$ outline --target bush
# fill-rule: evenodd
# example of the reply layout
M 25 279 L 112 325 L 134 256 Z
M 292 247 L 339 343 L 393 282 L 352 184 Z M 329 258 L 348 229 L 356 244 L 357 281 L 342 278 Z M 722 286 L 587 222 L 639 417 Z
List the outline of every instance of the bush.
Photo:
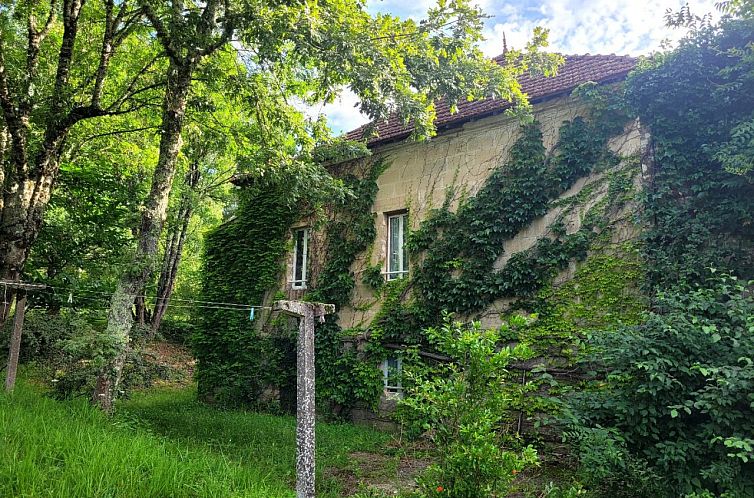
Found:
M 166 318 L 160 323 L 159 334 L 166 340 L 178 344 L 189 345 L 192 337 L 196 330 L 195 324 L 191 322 L 168 318 Z
M 59 353 L 58 344 L 61 340 L 69 339 L 88 326 L 86 322 L 80 315 L 64 310 L 57 314 L 52 314 L 42 310 L 36 309 L 27 311 L 25 318 L 20 353 L 20 361 L 25 362 L 36 360 L 46 360 L 54 357 Z M 8 345 L 13 325 L 13 321 L 12 317 L 5 322 L 0 339 L 4 348 Z
M 53 394 L 56 398 L 65 399 L 80 396 L 90 396 L 93 391 L 97 377 L 103 367 L 116 353 L 115 340 L 103 331 L 84 322 L 77 335 L 58 342 L 59 352 L 53 363 L 52 381 L 54 386 Z M 142 350 L 140 341 L 131 340 L 131 347 L 127 348 L 120 389 L 124 395 L 135 388 L 148 387 L 157 379 L 169 379 L 171 373 L 169 367 L 160 364 Z
M 672 496 L 709 491 L 717 495 L 728 493 L 732 496 L 754 496 L 754 367 L 754 298 L 742 283 L 729 275 L 713 278 L 704 288 L 684 289 L 659 295 L 655 311 L 647 314 L 640 326 L 596 335 L 589 340 L 594 348 L 590 361 L 606 374 L 598 389 L 575 396 L 571 401 L 577 425 L 588 428 L 611 427 L 623 439 L 631 459 L 644 460 L 663 478 L 664 496 Z M 625 459 L 617 471 L 626 471 L 628 463 Z M 605 445 L 601 445 L 599 460 L 604 458 Z
M 622 435 L 615 430 L 597 427 L 593 428 L 580 428 L 566 434 L 566 438 L 575 447 L 580 463 L 579 481 L 591 490 L 592 495 L 618 498 L 655 497 L 661 494 L 660 478 L 646 462 L 630 454 L 627 449 Z
M 536 452 L 531 446 L 515 451 L 504 447 L 506 443 L 516 443 L 512 438 L 506 439 L 500 428 L 510 403 L 503 384 L 509 362 L 529 354 L 524 346 L 498 348 L 502 332 L 524 324 L 524 318 L 517 317 L 497 330 L 482 330 L 478 321 L 468 327 L 453 321 L 446 313 L 443 327 L 427 329 L 426 334 L 438 351 L 448 356 L 451 360 L 431 371 L 409 369 L 405 374 L 408 386 L 406 396 L 400 403 L 403 422 L 411 426 L 421 425 L 434 442 L 436 463 L 431 465 L 420 479 L 419 484 L 428 496 L 444 496 L 458 498 L 505 496 L 509 484 L 524 467 L 536 463 Z

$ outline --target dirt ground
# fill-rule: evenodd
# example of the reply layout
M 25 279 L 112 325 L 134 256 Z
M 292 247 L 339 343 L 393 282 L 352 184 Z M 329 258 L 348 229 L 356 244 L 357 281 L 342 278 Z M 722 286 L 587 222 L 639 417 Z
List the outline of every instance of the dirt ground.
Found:
M 367 489 L 378 491 L 388 496 L 416 490 L 416 477 L 424 471 L 431 461 L 424 456 L 422 451 L 415 448 L 403 448 L 397 442 L 385 449 L 385 453 L 378 453 L 356 452 L 351 454 L 351 460 L 347 468 L 333 469 L 328 469 L 326 476 L 334 478 L 341 482 L 346 496 L 350 496 L 359 491 Z
M 159 367 L 161 371 L 167 372 L 166 378 L 154 382 L 158 385 L 167 385 L 182 386 L 192 383 L 196 362 L 190 349 L 186 346 L 174 343 L 162 341 L 155 341 L 148 344 L 145 348 L 145 355 L 152 362 Z

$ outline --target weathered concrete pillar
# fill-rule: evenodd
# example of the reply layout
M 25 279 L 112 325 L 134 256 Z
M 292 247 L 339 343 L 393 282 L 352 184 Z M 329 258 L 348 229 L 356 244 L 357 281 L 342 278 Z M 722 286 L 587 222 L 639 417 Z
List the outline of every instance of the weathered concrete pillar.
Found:
M 12 335 L 10 343 L 5 389 L 10 392 L 15 386 L 16 376 L 20 351 L 26 304 L 26 291 L 22 289 L 17 291 L 16 298 L 16 307 Z
M 315 360 L 314 333 L 315 319 L 323 321 L 326 314 L 334 313 L 334 305 L 293 301 L 277 301 L 273 307 L 273 311 L 282 312 L 299 318 L 299 334 L 297 345 L 297 454 L 296 466 L 297 476 L 296 486 L 297 498 L 315 498 Z

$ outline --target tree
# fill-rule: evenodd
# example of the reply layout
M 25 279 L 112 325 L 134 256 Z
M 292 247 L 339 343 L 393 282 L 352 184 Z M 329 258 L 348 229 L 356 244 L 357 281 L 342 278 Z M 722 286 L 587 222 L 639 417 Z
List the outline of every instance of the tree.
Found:
M 499 346 L 507 334 L 528 324 L 526 317 L 514 316 L 498 329 L 483 330 L 478 321 L 466 326 L 452 319 L 452 315 L 445 313 L 441 327 L 426 329 L 430 343 L 449 360 L 433 368 L 421 367 L 409 369 L 406 375 L 409 386 L 405 397 L 399 402 L 402 418 L 408 427 L 426 432 L 434 444 L 437 463 L 430 466 L 419 481 L 427 496 L 435 497 L 448 496 L 463 498 L 506 495 L 515 475 L 525 467 L 537 463 L 536 452 L 532 446 L 509 450 L 513 438 L 506 436 L 502 428 L 504 419 L 511 409 L 510 392 L 505 388 L 509 365 L 516 360 L 531 358 L 532 353 L 526 344 L 519 344 L 515 348 Z
M 589 340 L 593 347 L 590 366 L 602 370 L 601 388 L 577 394 L 570 402 L 580 423 L 592 430 L 614 429 L 634 457 L 648 462 L 648 466 L 662 476 L 662 490 L 653 496 L 686 496 L 690 493 L 710 491 L 716 496 L 750 496 L 754 489 L 754 394 L 754 360 L 751 353 L 754 346 L 754 301 L 745 283 L 724 275 L 710 280 L 703 286 L 679 289 L 659 295 L 655 310 L 646 314 L 640 326 L 596 334 Z M 606 457 L 611 449 L 606 446 L 593 449 L 595 456 Z
M 180 0 L 176 0 L 168 5 L 142 1 L 141 5 L 169 59 L 161 116 L 159 157 L 154 171 L 150 193 L 147 197 L 138 232 L 136 253 L 133 258 L 133 264 L 121 277 L 111 300 L 106 333 L 116 342 L 117 354 L 99 375 L 93 395 L 93 402 L 108 412 L 112 411 L 113 401 L 120 382 L 128 345 L 130 329 L 133 323 L 132 308 L 136 298 L 151 277 L 160 239 L 167 214 L 168 202 L 181 146 L 183 126 L 193 74 L 203 59 L 213 54 L 229 42 L 239 19 L 228 2 L 210 0 L 201 7 L 186 5 Z
M 139 98 L 155 86 L 149 70 L 158 58 L 142 28 L 141 11 L 127 0 L 116 5 L 115 0 L 104 0 L 100 3 L 89 3 L 85 0 L 51 0 L 47 2 L 31 0 L 14 2 L 0 11 L 0 167 L 0 182 L 3 192 L 0 202 L 0 278 L 16 280 L 20 277 L 32 246 L 37 238 L 48 202 L 59 171 L 60 159 L 70 132 L 80 121 L 127 113 L 145 105 Z M 119 55 L 124 46 L 130 48 L 128 64 L 120 64 Z M 119 65 L 118 78 L 111 76 L 113 64 Z M 0 322 L 5 318 L 8 309 L 1 309 Z M 141 41 L 136 45 L 130 43 L 134 37 Z
M 212 197 L 222 197 L 235 170 L 235 164 L 231 163 L 232 158 L 228 155 L 223 156 L 223 142 L 229 137 L 223 137 L 216 134 L 196 130 L 188 140 L 189 145 L 185 153 L 188 164 L 188 170 L 185 174 L 176 204 L 173 208 L 172 223 L 168 224 L 165 236 L 164 251 L 152 311 L 148 319 L 150 330 L 147 339 L 153 338 L 158 331 L 169 305 L 177 280 L 179 267 L 183 258 L 185 244 L 189 235 L 190 226 L 195 213 Z M 137 305 L 137 318 L 141 316 Z

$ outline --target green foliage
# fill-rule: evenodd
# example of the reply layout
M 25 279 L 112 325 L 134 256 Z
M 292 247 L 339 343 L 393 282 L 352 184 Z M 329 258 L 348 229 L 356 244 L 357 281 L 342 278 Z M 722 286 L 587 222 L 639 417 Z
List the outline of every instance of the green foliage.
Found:
M 242 303 L 259 306 L 267 291 L 277 286 L 288 247 L 289 228 L 295 219 L 294 209 L 285 202 L 286 191 L 283 186 L 268 185 L 263 188 L 250 187 L 239 192 L 236 216 L 206 236 L 203 281 L 203 299 L 207 301 Z M 292 340 L 284 338 L 262 337 L 250 319 L 248 310 L 204 309 L 201 318 L 201 324 L 192 341 L 198 364 L 196 376 L 201 397 L 229 404 L 255 404 L 263 389 L 272 384 L 277 384 L 290 375 L 292 367 L 285 352 L 293 350 Z
M 738 174 L 747 174 L 754 170 L 754 118 L 747 121 L 743 121 L 731 128 L 729 141 L 721 144 L 714 155 L 715 159 L 720 162 L 727 171 Z
M 729 172 L 725 167 L 738 170 L 743 166 L 736 157 L 748 146 L 747 126 L 754 106 L 754 62 L 749 49 L 754 33 L 754 20 L 726 20 L 720 24 L 695 31 L 674 51 L 644 62 L 628 80 L 626 93 L 628 102 L 651 133 L 653 156 L 651 180 L 645 187 L 642 215 L 649 225 L 644 237 L 645 256 L 651 288 L 661 290 L 680 282 L 703 282 L 708 275 L 707 268 L 728 269 L 743 277 L 753 276 L 754 254 L 749 248 L 754 244 L 754 185 L 744 176 Z
M 104 307 L 106 299 L 90 292 L 102 292 L 104 296 L 113 288 L 115 279 L 124 266 L 124 254 L 133 245 L 133 234 L 138 225 L 138 210 L 145 194 L 147 173 L 142 165 L 153 157 L 155 150 L 154 145 L 138 136 L 134 141 L 121 140 L 116 147 L 104 148 L 101 140 L 91 139 L 89 144 L 84 144 L 73 159 L 62 163 L 57 185 L 45 215 L 45 223 L 25 269 L 28 279 L 74 291 L 77 306 L 91 308 Z M 33 293 L 30 297 L 33 301 L 57 309 L 67 305 L 68 292 L 64 291 L 56 293 Z M 96 134 L 93 127 L 78 130 L 82 134 Z M 135 164 L 132 169 L 124 165 Z
M 275 289 L 284 270 L 284 258 L 289 248 L 289 226 L 303 215 L 287 196 L 291 182 L 272 180 L 246 186 L 239 194 L 240 202 L 235 218 L 211 233 L 206 242 L 203 300 L 260 304 L 268 293 Z M 274 337 L 262 337 L 246 313 L 210 310 L 204 315 L 201 328 L 195 336 L 194 346 L 199 362 L 197 374 L 200 396 L 225 403 L 254 405 L 263 389 L 271 385 L 287 390 L 293 389 L 295 338 L 278 331 Z M 322 205 L 318 194 L 299 201 L 309 201 L 320 212 L 327 211 L 329 220 L 325 225 L 327 259 L 321 268 L 309 268 L 310 274 L 316 274 L 315 285 L 308 290 L 305 299 L 336 304 L 336 310 L 350 302 L 356 281 L 351 266 L 356 257 L 372 244 L 375 236 L 374 218 L 371 209 L 377 190 L 376 180 L 387 165 L 381 161 L 370 162 L 365 173 L 350 170 L 334 172 L 346 195 Z M 337 315 L 332 315 L 322 324 L 317 324 L 315 336 L 318 400 L 323 406 L 332 405 L 337 411 L 360 401 L 372 403 L 377 399 L 381 383 L 379 369 L 362 362 L 354 352 L 344 350 L 341 330 L 337 323 Z
M 54 401 L 32 388 L 31 383 L 20 379 L 13 393 L 0 392 L 0 496 L 45 496 L 53 498 L 112 496 L 126 498 L 154 496 L 188 497 L 292 498 L 295 461 L 295 419 L 240 411 L 217 410 L 197 402 L 194 389 L 164 389 L 138 393 L 132 399 L 120 402 L 117 416 L 109 418 L 83 400 Z M 390 438 L 373 430 L 343 424 L 331 425 L 317 422 L 317 496 L 332 498 L 344 495 L 340 485 L 328 476 L 328 469 L 346 467 L 351 452 L 377 450 Z
M 442 327 L 427 329 L 426 333 L 431 343 L 440 352 L 448 356 L 450 360 L 429 371 L 425 369 L 408 371 L 405 375 L 410 386 L 400 403 L 404 424 L 422 427 L 434 444 L 436 463 L 430 466 L 419 481 L 427 496 L 446 496 L 460 498 L 474 498 L 482 496 L 503 496 L 517 473 L 525 467 L 536 463 L 536 451 L 530 446 L 520 449 L 505 449 L 514 441 L 501 432 L 501 424 L 509 409 L 509 398 L 503 387 L 508 365 L 515 360 L 528 357 L 530 351 L 524 346 L 498 348 L 501 336 L 509 333 L 510 329 L 523 326 L 526 321 L 523 317 L 515 317 L 497 329 L 483 330 L 478 322 L 465 327 L 446 313 Z
M 736 496 L 745 496 L 754 492 L 754 466 L 750 436 L 754 431 L 754 372 L 751 352 L 754 348 L 754 300 L 744 285 L 733 277 L 722 276 L 709 281 L 708 286 L 663 293 L 658 296 L 655 311 L 648 313 L 639 326 L 594 335 L 590 342 L 596 349 L 590 358 L 596 368 L 605 372 L 604 387 L 576 396 L 574 403 L 580 423 L 593 427 L 613 427 L 618 430 L 631 454 L 648 462 L 657 473 L 665 476 L 663 483 L 668 497 L 707 489 L 715 493 L 729 492 Z
M 356 281 L 351 267 L 357 256 L 367 250 L 374 241 L 376 234 L 375 222 L 372 207 L 378 190 L 377 179 L 389 164 L 383 160 L 371 162 L 363 175 L 347 172 L 338 174 L 351 194 L 344 201 L 331 207 L 333 214 L 324 228 L 327 239 L 325 252 L 327 259 L 317 278 L 316 287 L 307 294 L 307 298 L 314 301 L 336 304 L 336 311 L 350 303 Z M 355 351 L 346 351 L 336 315 L 328 316 L 325 323 L 316 325 L 315 336 L 318 400 L 329 404 L 338 411 L 360 402 L 373 405 L 379 397 L 382 386 L 382 376 L 376 366 L 364 362 Z
M 604 116 L 615 117 L 606 111 L 599 121 L 593 122 L 580 118 L 562 124 L 558 143 L 550 154 L 545 151 L 540 130 L 536 123 L 523 127 L 521 136 L 511 149 L 508 161 L 495 169 L 478 194 L 463 201 L 455 213 L 450 211 L 450 195 L 442 207 L 432 212 L 416 231 L 410 233 L 408 246 L 412 259 L 410 282 L 411 291 L 385 292 L 383 306 L 372 324 L 372 342 L 385 341 L 412 344 L 427 343 L 421 332 L 424 327 L 436 325 L 443 309 L 466 314 L 479 311 L 497 299 L 505 297 L 525 298 L 534 296 L 549 283 L 558 271 L 563 269 L 573 260 L 583 260 L 598 233 L 606 229 L 605 211 L 625 201 L 623 194 L 631 190 L 631 182 L 635 169 L 630 167 L 610 175 L 611 204 L 602 203 L 589 211 L 579 232 L 568 234 L 556 224 L 552 227 L 555 238 L 543 237 L 531 249 L 514 254 L 503 268 L 495 270 L 494 265 L 503 252 L 503 243 L 552 208 L 551 203 L 580 177 L 616 166 L 618 159 L 606 146 L 608 136 L 618 128 L 601 125 Z
M 326 323 L 316 325 L 315 346 L 317 355 L 315 359 L 317 380 L 317 401 L 327 415 L 348 415 L 348 410 L 359 403 L 374 407 L 383 388 L 383 376 L 377 365 L 366 361 L 354 350 L 344 348 L 343 332 L 334 319 L 328 316 Z
M 80 314 L 65 310 L 57 314 L 50 314 L 40 310 L 30 309 L 25 313 L 25 318 L 19 359 L 23 362 L 34 360 L 49 360 L 59 353 L 59 342 L 73 337 L 80 331 L 84 331 L 92 327 Z M 5 348 L 9 342 L 14 320 L 10 319 L 5 322 L 0 339 L 0 343 Z
M 574 237 L 564 243 L 542 239 L 535 250 L 528 254 L 516 254 L 502 270 L 492 270 L 493 264 L 503 251 L 503 243 L 549 210 L 549 202 L 573 184 L 575 180 L 603 163 L 615 164 L 615 159 L 605 147 L 607 137 L 583 119 L 578 118 L 561 126 L 560 139 L 552 156 L 545 154 L 541 133 L 537 125 L 528 125 L 522 131 L 522 135 L 512 148 L 508 162 L 495 170 L 477 195 L 471 198 L 453 214 L 435 215 L 412 236 L 411 248 L 415 253 L 423 249 L 425 257 L 413 273 L 417 299 L 430 315 L 438 316 L 441 309 L 467 313 L 479 310 L 499 297 L 530 295 L 548 281 L 554 269 L 586 249 Z
M 584 332 L 604 330 L 621 324 L 636 325 L 647 306 L 646 300 L 639 288 L 644 276 L 643 266 L 636 248 L 630 243 L 624 243 L 614 255 L 609 253 L 611 248 L 596 246 L 593 253 L 579 267 L 572 279 L 555 288 L 549 287 L 542 290 L 528 305 L 539 317 L 532 326 L 524 329 L 522 338 L 547 355 L 565 356 L 572 360 L 576 351 L 568 352 L 567 348 L 575 346 L 573 341 L 583 337 Z
M 383 287 L 386 281 L 384 276 L 382 273 L 384 266 L 384 262 L 380 261 L 374 265 L 370 265 L 365 268 L 362 274 L 362 281 L 378 293 Z
M 691 31 L 676 50 L 643 62 L 626 84 L 627 104 L 650 129 L 653 156 L 642 196 L 642 217 L 647 227 L 640 248 L 653 310 L 640 318 L 638 326 L 594 333 L 588 342 L 590 365 L 603 376 L 586 392 L 574 397 L 571 407 L 576 410 L 575 433 L 585 481 L 599 496 L 614 496 L 622 489 L 633 489 L 634 495 L 673 496 L 747 496 L 754 493 L 754 469 L 751 465 L 752 376 L 750 367 L 753 331 L 751 320 L 753 302 L 745 285 L 726 272 L 745 278 L 752 276 L 752 246 L 754 242 L 754 186 L 747 177 L 754 66 L 750 45 L 754 28 L 751 19 L 724 19 L 718 26 L 694 17 L 686 9 L 673 21 L 690 26 Z
M 548 498 L 575 498 L 586 495 L 587 493 L 580 484 L 573 485 L 566 487 L 550 482 L 545 487 L 541 496 Z
M 661 479 L 646 462 L 630 454 L 622 435 L 616 429 L 606 429 L 598 426 L 591 428 L 579 427 L 566 433 L 564 438 L 576 448 L 580 466 L 577 476 L 594 496 L 612 496 L 626 498 L 659 496 L 661 492 Z

